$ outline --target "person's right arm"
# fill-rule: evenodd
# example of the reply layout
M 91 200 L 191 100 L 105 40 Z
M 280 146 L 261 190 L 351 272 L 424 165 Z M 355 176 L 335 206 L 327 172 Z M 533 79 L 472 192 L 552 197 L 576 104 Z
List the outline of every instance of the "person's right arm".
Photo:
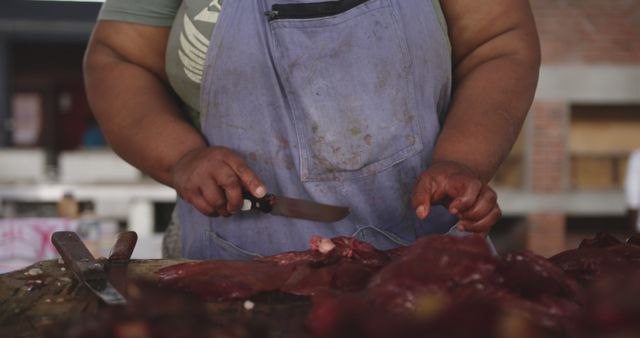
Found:
M 177 193 L 204 214 L 226 216 L 239 210 L 242 204 L 241 189 L 246 189 L 260 197 L 267 191 L 255 174 L 238 155 L 223 147 L 208 147 L 201 134 L 183 119 L 170 91 L 165 70 L 165 51 L 170 28 L 111 21 L 99 21 L 92 35 L 85 57 L 84 66 L 86 90 L 92 110 L 107 140 L 117 154 L 153 178 L 176 189 Z

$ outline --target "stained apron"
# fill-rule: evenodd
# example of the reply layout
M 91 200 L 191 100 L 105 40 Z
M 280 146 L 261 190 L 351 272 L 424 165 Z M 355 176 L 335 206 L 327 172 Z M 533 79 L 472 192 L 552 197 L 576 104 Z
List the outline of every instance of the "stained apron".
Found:
M 451 57 L 446 35 L 439 23 L 436 10 L 430 0 L 395 0 L 341 1 L 337 12 L 308 1 L 264 0 L 227 0 L 224 4 L 208 50 L 201 92 L 202 131 L 209 145 L 224 146 L 241 155 L 265 184 L 269 192 L 280 195 L 351 207 L 351 214 L 341 221 L 328 224 L 269 215 L 258 212 L 243 212 L 228 218 L 206 217 L 182 199 L 178 200 L 183 256 L 195 259 L 245 259 L 287 251 L 307 249 L 309 239 L 315 234 L 325 237 L 354 236 L 383 250 L 409 244 L 420 236 L 448 232 L 457 220 L 442 207 L 435 205 L 426 221 L 418 220 L 409 200 L 415 180 L 430 164 L 433 147 L 440 130 L 439 116 L 446 111 L 451 91 Z M 277 13 L 269 12 L 276 3 L 286 3 Z

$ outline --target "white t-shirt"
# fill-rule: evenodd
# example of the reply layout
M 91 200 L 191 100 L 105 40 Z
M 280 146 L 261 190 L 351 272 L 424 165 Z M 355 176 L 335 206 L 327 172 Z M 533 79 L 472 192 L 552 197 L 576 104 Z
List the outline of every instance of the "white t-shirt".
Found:
M 626 197 L 627 206 L 631 209 L 640 209 L 640 149 L 631 152 L 628 160 L 627 169 L 624 188 Z

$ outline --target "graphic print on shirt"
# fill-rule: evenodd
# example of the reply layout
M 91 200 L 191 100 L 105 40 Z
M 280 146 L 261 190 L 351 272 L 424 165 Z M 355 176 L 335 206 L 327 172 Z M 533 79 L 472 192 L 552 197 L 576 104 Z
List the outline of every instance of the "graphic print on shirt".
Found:
M 194 82 L 200 84 L 202 79 L 204 62 L 205 62 L 206 52 L 209 45 L 209 37 L 210 30 L 207 32 L 200 32 L 194 23 L 196 21 L 211 25 L 217 21 L 221 8 L 222 0 L 213 0 L 195 16 L 191 19 L 186 11 L 183 16 L 183 29 L 179 36 L 180 44 L 178 51 L 179 58 L 182 64 L 182 68 L 185 75 Z

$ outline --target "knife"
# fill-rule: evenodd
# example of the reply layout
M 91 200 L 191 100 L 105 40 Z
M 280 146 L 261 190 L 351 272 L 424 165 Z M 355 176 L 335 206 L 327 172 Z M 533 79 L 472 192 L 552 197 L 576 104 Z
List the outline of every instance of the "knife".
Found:
M 250 192 L 243 191 L 243 206 L 241 210 L 245 211 L 250 210 L 258 210 L 263 212 L 286 217 L 303 219 L 320 222 L 336 222 L 344 218 L 350 213 L 350 209 L 347 207 L 328 205 L 306 200 L 296 199 L 268 194 L 261 198 L 254 197 Z
M 52 234 L 52 242 L 62 257 L 66 266 L 72 270 L 78 279 L 82 282 L 106 303 L 110 305 L 121 305 L 126 304 L 126 300 L 110 283 L 107 278 L 104 264 L 95 259 L 75 232 L 65 231 L 59 231 Z
M 122 295 L 127 296 L 127 267 L 131 256 L 133 252 L 138 238 L 136 232 L 132 231 L 126 231 L 118 234 L 116 242 L 112 248 L 108 260 L 108 276 L 111 283 Z

